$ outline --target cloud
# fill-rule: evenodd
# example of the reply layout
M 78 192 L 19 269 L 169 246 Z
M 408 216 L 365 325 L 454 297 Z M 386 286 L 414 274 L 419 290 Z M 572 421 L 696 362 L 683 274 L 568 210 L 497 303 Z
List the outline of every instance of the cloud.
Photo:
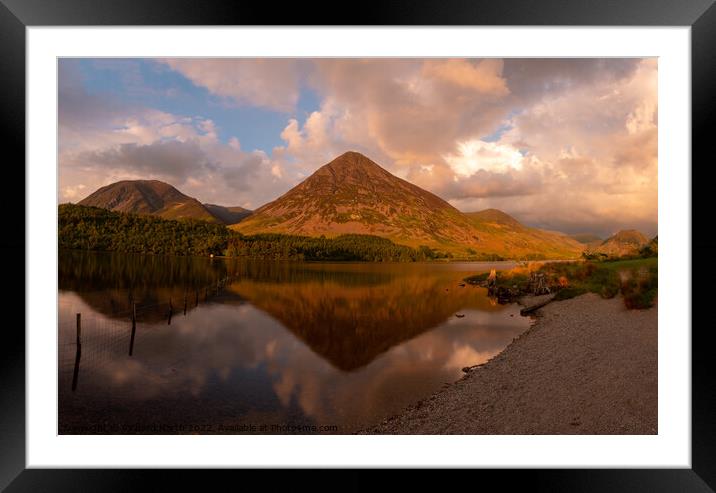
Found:
M 297 61 L 288 59 L 215 59 L 174 58 L 160 60 L 172 69 L 180 73 L 197 85 L 236 104 L 262 107 L 284 112 L 291 112 L 295 107 L 299 97 L 299 89 L 300 67 Z
M 69 181 L 76 176 L 82 176 L 91 186 L 84 184 L 80 187 L 63 186 L 60 192 L 61 200 L 77 201 L 101 186 L 124 179 L 158 179 L 170 183 L 189 195 L 197 198 L 201 201 L 254 208 L 263 205 L 261 199 L 257 199 L 256 189 L 272 194 L 284 193 L 292 183 L 284 180 L 275 163 L 262 151 L 244 152 L 229 145 L 203 142 L 198 139 L 183 140 L 156 140 L 148 144 L 134 142 L 123 143 L 76 154 L 61 156 L 64 176 L 62 181 Z
M 658 179 L 657 174 L 658 94 L 657 59 L 377 59 L 168 59 L 160 62 L 208 91 L 207 114 L 217 97 L 238 112 L 243 104 L 288 114 L 272 148 L 251 152 L 242 150 L 241 133 L 220 139 L 216 123 L 207 115 L 189 116 L 148 107 L 123 104 L 82 92 L 81 75 L 72 64 L 60 65 L 60 129 L 61 195 L 68 199 L 78 183 L 89 186 L 121 176 L 146 174 L 163 175 L 212 202 L 259 205 L 275 198 L 340 153 L 350 150 L 361 151 L 389 170 L 441 196 L 464 211 L 496 206 L 528 223 L 568 231 L 593 231 L 606 235 L 618 226 L 643 228 L 648 235 L 656 232 Z M 296 108 L 304 90 L 316 94 L 319 104 L 303 117 Z M 87 179 L 86 173 L 97 173 L 95 183 Z M 136 73 L 127 84 L 137 84 Z
M 79 59 L 60 59 L 58 63 L 58 123 L 61 131 L 63 127 L 87 130 L 91 129 L 94 125 L 101 124 L 112 118 L 114 114 L 121 106 L 113 97 L 105 97 L 87 92 L 84 87 L 84 79 L 80 70 Z M 65 141 L 61 137 L 59 145 L 66 145 Z
M 297 180 L 296 173 L 285 171 L 263 151 L 244 152 L 238 137 L 230 136 L 225 143 L 218 138 L 219 129 L 213 120 L 205 117 L 176 114 L 141 105 L 125 104 L 110 96 L 99 97 L 88 92 L 84 87 L 82 74 L 77 61 L 64 59 L 60 62 L 59 99 L 59 200 L 77 202 L 102 186 L 124 179 L 159 179 L 170 183 L 185 193 L 202 201 L 255 208 L 291 187 Z M 111 69 L 116 71 L 122 68 L 112 65 Z
M 642 60 L 635 58 L 626 58 L 622 59 L 612 58 L 508 58 L 504 60 L 502 75 L 510 82 L 508 84 L 512 94 L 521 104 L 531 104 L 544 97 L 575 90 L 581 87 L 599 84 L 618 84 L 632 76 Z
M 500 97 L 509 94 L 506 80 L 501 76 L 504 62 L 500 59 L 486 59 L 474 62 L 466 59 L 450 59 L 448 60 L 427 60 L 423 66 L 423 74 L 428 77 L 436 77 L 459 87 L 473 90 L 480 94 L 487 94 Z
M 569 231 L 592 229 L 604 235 L 612 233 L 616 227 L 639 227 L 649 234 L 656 234 L 658 193 L 657 158 L 657 63 L 655 59 L 644 59 L 636 62 L 618 77 L 600 76 L 591 82 L 583 81 L 571 88 L 547 94 L 511 119 L 512 128 L 501 137 L 500 143 L 519 146 L 540 159 L 542 170 L 550 173 L 549 179 L 543 180 L 540 193 L 511 201 L 511 209 L 536 224 L 545 224 L 547 217 L 552 227 Z
M 101 186 L 124 179 L 158 179 L 170 183 L 185 193 L 202 201 L 255 208 L 263 204 L 265 196 L 274 196 L 284 192 L 295 183 L 295 174 L 283 173 L 281 167 L 262 151 L 244 152 L 235 135 L 225 144 L 218 139 L 216 125 L 210 120 L 198 117 L 187 117 L 145 108 L 138 110 L 131 108 L 126 111 L 110 112 L 100 125 L 91 128 L 66 121 L 60 127 L 61 143 L 59 161 L 61 167 L 59 198 L 61 202 L 71 201 L 77 202 Z
M 374 155 L 399 164 L 432 161 L 453 149 L 456 138 L 463 140 L 487 133 L 508 111 L 501 102 L 507 92 L 504 80 L 500 77 L 501 63 L 490 61 L 477 62 L 400 59 L 317 60 L 311 82 L 318 92 L 325 95 L 320 111 L 333 139 L 371 150 Z M 456 83 L 460 72 L 467 74 L 467 79 L 462 83 Z
M 142 176 L 151 174 L 175 182 L 180 182 L 185 180 L 193 173 L 215 167 L 197 141 L 184 142 L 177 140 L 159 141 L 149 144 L 125 143 L 108 148 L 82 153 L 76 158 L 85 164 L 100 167 L 104 169 L 122 170 Z
M 79 200 L 83 198 L 86 193 L 87 186 L 81 183 L 80 183 L 74 186 L 66 186 L 61 192 L 62 195 L 68 199 L 73 200 Z
M 519 171 L 522 167 L 524 158 L 518 149 L 508 145 L 478 140 L 470 140 L 457 143 L 457 154 L 447 154 L 443 158 L 452 169 L 457 177 L 469 177 L 481 170 L 502 173 L 513 170 Z

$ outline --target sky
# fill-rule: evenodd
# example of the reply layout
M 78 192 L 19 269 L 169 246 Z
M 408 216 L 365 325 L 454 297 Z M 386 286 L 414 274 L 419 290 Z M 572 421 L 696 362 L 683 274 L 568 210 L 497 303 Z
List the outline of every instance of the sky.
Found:
M 59 202 L 77 202 L 100 187 L 123 179 L 158 179 L 203 202 L 254 209 L 277 198 L 335 157 L 349 150 L 362 152 L 390 172 L 440 196 L 465 213 L 494 207 L 509 213 L 527 225 L 569 233 L 594 233 L 606 237 L 621 229 L 637 229 L 650 236 L 657 234 L 657 59 L 645 59 L 418 59 L 359 58 L 347 59 L 259 59 L 183 58 L 169 59 L 60 59 L 58 68 L 59 164 Z

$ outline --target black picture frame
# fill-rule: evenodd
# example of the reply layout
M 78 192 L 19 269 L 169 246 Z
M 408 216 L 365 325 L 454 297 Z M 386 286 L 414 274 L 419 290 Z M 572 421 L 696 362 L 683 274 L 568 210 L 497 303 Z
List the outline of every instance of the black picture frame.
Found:
M 692 110 L 692 259 L 709 259 L 716 253 L 716 242 L 709 230 L 711 203 L 696 189 L 709 186 L 707 157 L 716 116 L 716 10 L 713 0 L 631 0 L 597 2 L 588 0 L 519 0 L 481 1 L 469 0 L 429 1 L 402 0 L 383 3 L 360 3 L 350 14 L 351 25 L 459 25 L 691 26 Z M 346 25 L 346 10 L 337 6 L 297 3 L 275 4 L 264 2 L 173 0 L 63 0 L 0 0 L 0 119 L 5 153 L 15 157 L 4 168 L 15 185 L 12 204 L 25 203 L 25 170 L 23 165 L 25 156 L 25 32 L 27 26 L 140 25 Z M 707 321 L 697 325 L 697 309 L 708 305 L 708 289 L 699 289 L 698 280 L 713 277 L 714 266 L 699 266 L 699 279 L 692 275 L 692 469 L 661 469 L 479 471 L 484 478 L 499 479 L 502 489 L 521 482 L 538 491 L 716 491 L 716 384 L 713 376 L 716 370 L 709 339 L 711 328 Z M 0 487 L 12 491 L 126 491 L 144 483 L 146 476 L 158 477 L 161 471 L 83 470 L 51 470 L 25 469 L 25 338 L 17 323 L 4 326 L 0 422 Z M 25 240 L 25 216 L 14 212 L 6 221 L 7 234 L 0 236 L 0 251 L 11 260 L 5 270 L 12 280 L 12 298 L 25 289 Z M 373 481 L 366 472 L 353 471 L 341 489 L 369 489 Z M 185 481 L 187 472 L 177 471 L 160 477 L 166 487 L 169 480 Z M 419 473 L 412 478 L 424 482 Z M 686 326 L 671 330 L 689 330 Z

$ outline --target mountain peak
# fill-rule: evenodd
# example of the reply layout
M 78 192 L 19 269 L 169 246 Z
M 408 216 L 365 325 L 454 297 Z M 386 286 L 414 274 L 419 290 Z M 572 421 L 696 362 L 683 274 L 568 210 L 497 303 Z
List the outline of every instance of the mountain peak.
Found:
M 333 159 L 329 164 L 354 165 L 371 165 L 378 166 L 378 165 L 362 153 L 355 151 L 347 151 Z
M 359 175 L 365 178 L 365 174 L 372 175 L 390 175 L 390 173 L 373 161 L 361 153 L 353 151 L 349 151 L 342 154 L 320 168 L 315 174 L 319 176 L 324 175 L 328 173 L 341 176 L 355 174 Z
M 626 230 L 621 230 L 603 242 L 602 244 L 607 244 L 608 242 L 612 242 L 616 241 L 621 243 L 632 244 L 636 245 L 641 246 L 645 245 L 649 241 L 647 237 L 637 230 L 633 229 L 628 229 Z
M 157 180 L 124 180 L 102 187 L 81 201 L 78 205 L 92 206 L 121 212 L 156 215 L 168 219 L 190 218 L 216 222 L 217 220 L 199 201 L 182 193 L 170 184 Z
M 313 235 L 334 235 L 350 233 L 378 235 L 412 244 L 417 242 L 426 244 L 474 242 L 469 221 L 451 205 L 438 197 L 392 174 L 359 152 L 351 151 L 342 154 L 320 168 L 301 183 L 276 200 L 260 208 L 249 218 L 237 225 L 237 229 L 246 233 L 259 232 L 272 232 Z
M 647 245 L 650 241 L 642 233 L 633 229 L 629 230 L 621 230 L 605 240 L 595 248 L 595 252 L 602 253 L 613 256 L 620 256 L 638 253 L 639 249 Z

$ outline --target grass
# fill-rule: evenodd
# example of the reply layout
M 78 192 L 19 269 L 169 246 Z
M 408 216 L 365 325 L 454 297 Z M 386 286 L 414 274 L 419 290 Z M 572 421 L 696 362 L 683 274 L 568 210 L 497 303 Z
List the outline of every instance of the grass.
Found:
M 648 258 L 639 258 L 624 260 L 608 260 L 601 263 L 604 267 L 619 270 L 645 268 L 650 269 L 658 267 L 658 257 L 650 257 Z
M 558 291 L 555 300 L 568 299 L 589 292 L 598 294 L 604 298 L 612 298 L 618 294 L 623 295 L 625 306 L 630 309 L 645 309 L 652 306 L 657 296 L 658 290 L 658 258 L 646 258 L 619 261 L 595 262 L 557 263 L 546 264 L 542 269 L 548 276 L 551 285 L 561 285 L 565 286 Z
M 626 307 L 632 309 L 640 309 L 647 308 L 653 305 L 658 293 L 658 267 L 655 263 L 654 265 L 642 265 L 632 271 L 630 276 L 626 277 L 622 283 L 622 292 Z
M 598 294 L 604 298 L 612 298 L 620 293 L 623 297 L 625 306 L 630 309 L 645 309 L 653 306 L 658 294 L 658 258 L 641 258 L 636 259 L 596 262 L 559 262 L 549 263 L 533 262 L 509 271 L 502 271 L 497 274 L 496 285 L 511 288 L 516 287 L 521 291 L 527 293 L 530 288 L 530 276 L 533 271 L 546 274 L 548 286 L 556 293 L 555 300 L 562 300 L 572 298 L 589 292 Z M 479 284 L 487 280 L 488 272 L 465 278 L 468 283 Z
M 612 298 L 620 292 L 620 275 L 618 270 L 604 267 L 601 263 L 584 262 L 554 263 L 544 265 L 541 270 L 547 275 L 549 285 L 562 287 L 557 294 L 557 299 L 566 299 L 590 292 L 596 293 L 605 298 Z

